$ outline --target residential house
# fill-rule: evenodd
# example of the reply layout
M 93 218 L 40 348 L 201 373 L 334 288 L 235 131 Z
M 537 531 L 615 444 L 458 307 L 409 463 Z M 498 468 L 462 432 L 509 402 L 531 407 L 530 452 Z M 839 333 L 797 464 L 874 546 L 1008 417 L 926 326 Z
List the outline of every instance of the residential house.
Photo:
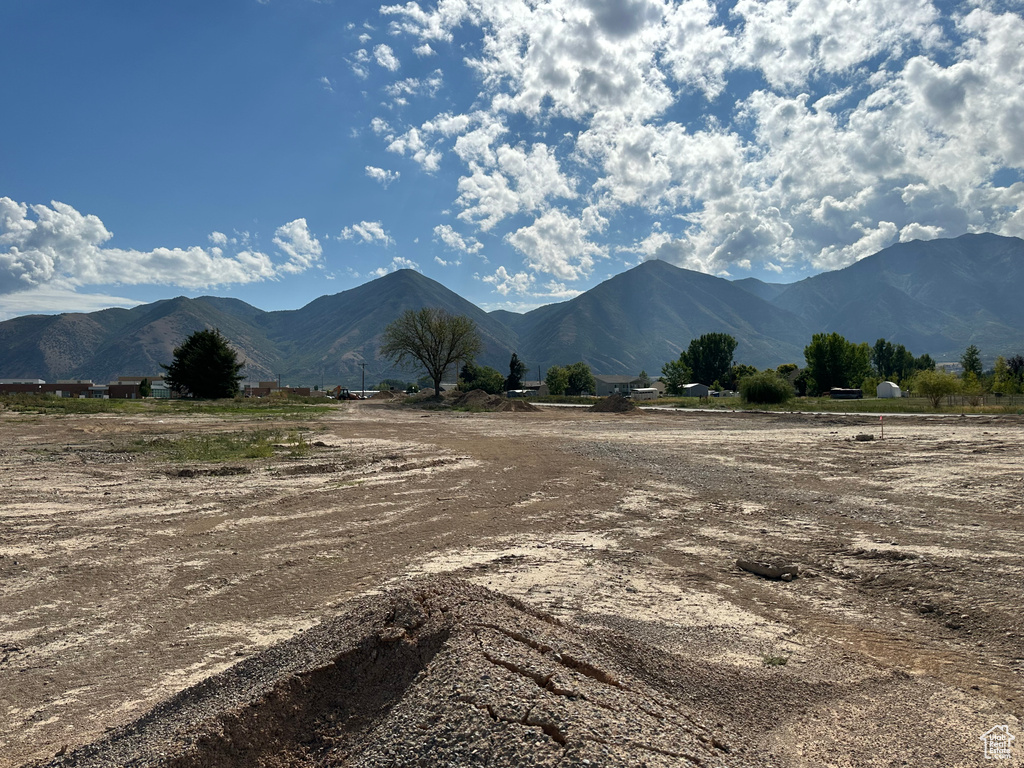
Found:
M 531 395 L 544 396 L 550 394 L 547 383 L 541 380 L 521 380 L 521 388 L 524 390 L 530 390 Z
M 615 394 L 619 394 L 627 398 L 632 390 L 644 386 L 650 386 L 649 382 L 643 382 L 635 376 L 594 374 L 596 388 L 595 394 L 599 397 L 605 397 Z

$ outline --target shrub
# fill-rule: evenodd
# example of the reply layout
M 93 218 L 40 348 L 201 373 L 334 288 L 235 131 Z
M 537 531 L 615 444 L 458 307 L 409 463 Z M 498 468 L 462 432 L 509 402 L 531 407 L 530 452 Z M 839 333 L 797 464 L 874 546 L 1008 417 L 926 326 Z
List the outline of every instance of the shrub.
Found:
M 943 398 L 960 391 L 961 382 L 954 374 L 941 370 L 919 371 L 912 380 L 912 388 L 915 393 L 928 397 L 933 408 L 939 408 Z
M 757 404 L 776 404 L 785 403 L 794 397 L 793 389 L 789 382 L 776 372 L 768 370 L 746 376 L 739 380 L 739 391 L 743 400 L 748 403 Z

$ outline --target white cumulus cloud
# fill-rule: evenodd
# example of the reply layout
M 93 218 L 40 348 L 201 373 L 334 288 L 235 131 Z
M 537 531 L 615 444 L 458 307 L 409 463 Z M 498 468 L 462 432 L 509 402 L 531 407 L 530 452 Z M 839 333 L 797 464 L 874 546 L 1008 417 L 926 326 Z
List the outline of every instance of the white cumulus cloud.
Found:
M 381 222 L 362 221 L 344 228 L 339 237 L 340 240 L 356 240 L 365 243 L 381 243 L 387 245 L 391 245 L 394 241 L 386 232 Z
M 400 67 L 400 63 L 390 46 L 383 44 L 376 45 L 373 51 L 374 57 L 378 65 L 392 72 L 397 71 Z
M 465 238 L 453 228 L 450 225 L 444 224 L 435 226 L 433 231 L 436 238 L 446 245 L 450 249 L 469 254 L 478 254 L 483 248 L 483 244 L 473 237 Z
M 286 224 L 277 229 L 273 241 L 278 248 L 289 257 L 288 261 L 279 268 L 283 271 L 290 273 L 297 273 L 305 271 L 319 261 L 322 254 L 322 248 L 320 243 L 310 232 L 305 218 L 300 218 Z
M 419 270 L 419 266 L 415 261 L 402 257 L 394 257 L 389 264 L 371 271 L 370 274 L 377 277 L 381 277 L 387 274 L 403 269 Z
M 594 258 L 607 256 L 605 247 L 588 240 L 588 233 L 579 219 L 572 218 L 560 211 L 548 211 L 538 218 L 531 224 L 508 235 L 507 240 L 525 256 L 527 265 L 535 271 L 547 273 L 560 280 L 573 280 L 589 275 L 594 265 Z
M 546 274 L 563 283 L 589 278 L 596 260 L 614 250 L 665 260 L 716 275 L 760 269 L 786 276 L 846 265 L 894 242 L 982 231 L 1024 236 L 1024 6 L 1018 1 L 854 0 L 582 0 L 440 0 L 431 4 L 412 2 L 381 7 L 394 38 L 437 54 L 459 38 L 459 55 L 479 87 L 462 98 L 449 84 L 459 81 L 448 70 L 435 95 L 397 81 L 384 87 L 431 113 L 429 98 L 445 104 L 433 117 L 403 125 L 399 111 L 376 131 L 390 151 L 410 157 L 431 174 L 452 163 L 461 170 L 450 200 L 463 227 L 500 235 L 521 254 L 527 275 Z
M 301 237 L 306 222 L 300 219 L 277 230 L 289 260 L 276 264 L 268 254 L 247 248 L 226 256 L 223 249 L 231 242 L 223 233 L 215 232 L 210 235 L 213 247 L 157 248 L 146 251 L 108 247 L 113 235 L 96 215 L 81 213 L 69 204 L 53 201 L 48 205 L 19 203 L 7 197 L 0 197 L 0 293 L 5 294 L 46 287 L 65 290 L 91 285 L 169 285 L 192 289 L 221 285 L 249 283 L 273 279 L 284 273 L 292 273 L 306 269 L 319 257 L 319 244 L 313 239 Z
M 365 168 L 365 172 L 368 177 L 380 183 L 385 187 L 396 181 L 400 178 L 400 172 L 385 169 L 368 165 Z
M 522 294 L 527 293 L 535 281 L 534 275 L 524 272 L 509 274 L 504 266 L 500 266 L 493 275 L 482 276 L 482 281 L 494 285 L 497 292 L 506 297 L 509 293 Z

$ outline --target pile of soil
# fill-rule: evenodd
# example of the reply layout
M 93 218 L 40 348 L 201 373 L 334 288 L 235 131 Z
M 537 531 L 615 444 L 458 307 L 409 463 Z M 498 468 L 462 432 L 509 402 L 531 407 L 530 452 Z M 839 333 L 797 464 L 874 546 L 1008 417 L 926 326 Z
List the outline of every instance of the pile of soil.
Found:
M 454 407 L 466 407 L 495 412 L 536 412 L 540 410 L 536 406 L 521 399 L 509 399 L 501 395 L 493 395 L 479 389 L 466 392 L 459 392 L 449 399 L 448 403 Z
M 397 392 L 388 390 L 384 390 L 377 393 L 370 398 L 376 400 L 395 400 L 404 397 L 404 393 Z
M 631 400 L 616 393 L 603 399 L 589 409 L 596 412 L 616 413 L 633 412 L 640 412 L 635 403 Z
M 419 392 L 410 396 L 406 401 L 411 403 L 422 402 L 434 398 L 436 393 L 434 389 L 429 387 L 420 390 Z
M 622 637 L 602 641 L 598 635 L 562 624 L 516 600 L 458 580 L 435 577 L 383 594 L 361 598 L 349 613 L 328 620 L 174 696 L 138 720 L 44 765 L 53 767 L 173 766 L 177 768 L 267 766 L 290 768 L 313 766 L 456 765 L 552 766 L 558 765 L 657 766 L 699 765 L 710 768 L 741 764 L 746 755 L 731 754 L 723 736 L 704 721 L 690 691 L 668 689 L 655 659 L 664 654 Z
M 488 410 L 498 408 L 505 399 L 499 395 L 492 395 L 480 389 L 476 389 L 466 392 L 456 392 L 448 403 L 454 407 L 464 407 L 479 408 Z
M 504 412 L 538 412 L 542 409 L 523 399 L 506 399 L 497 410 Z

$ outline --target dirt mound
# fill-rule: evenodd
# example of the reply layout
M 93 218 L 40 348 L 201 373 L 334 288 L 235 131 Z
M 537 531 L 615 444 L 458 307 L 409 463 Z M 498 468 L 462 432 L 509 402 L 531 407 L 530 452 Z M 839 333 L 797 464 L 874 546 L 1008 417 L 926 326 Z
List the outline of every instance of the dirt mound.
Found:
M 476 389 L 466 392 L 458 392 L 451 398 L 450 403 L 453 407 L 471 407 L 487 409 L 498 407 L 504 399 L 499 395 L 492 395 L 480 389 Z
M 640 648 L 624 639 L 602 644 L 593 634 L 561 624 L 512 599 L 457 580 L 436 578 L 359 601 L 348 614 L 329 620 L 175 696 L 136 721 L 46 764 L 53 767 L 172 766 L 176 768 L 264 766 L 506 765 L 511 766 L 599 765 L 604 766 L 671 766 L 697 764 L 710 768 L 731 765 L 729 750 L 682 695 L 667 695 L 657 673 L 651 672 L 651 659 L 660 656 L 653 648 Z
M 522 399 L 509 399 L 501 395 L 495 395 L 489 394 L 482 390 L 478 389 L 467 392 L 459 392 L 448 401 L 454 407 L 465 407 L 494 412 L 535 412 L 540 409 Z
M 589 409 L 596 412 L 617 413 L 631 412 L 635 411 L 639 413 L 639 409 L 633 401 L 616 393 L 603 399 Z
M 408 397 L 407 402 L 417 403 L 418 402 L 422 402 L 434 398 L 436 393 L 434 389 L 429 387 L 420 390 L 419 392 Z
M 378 400 L 392 400 L 399 399 L 405 395 L 402 393 L 388 390 L 384 390 L 378 392 L 369 399 Z
M 539 412 L 541 409 L 526 400 L 520 399 L 506 399 L 497 410 L 504 412 Z

